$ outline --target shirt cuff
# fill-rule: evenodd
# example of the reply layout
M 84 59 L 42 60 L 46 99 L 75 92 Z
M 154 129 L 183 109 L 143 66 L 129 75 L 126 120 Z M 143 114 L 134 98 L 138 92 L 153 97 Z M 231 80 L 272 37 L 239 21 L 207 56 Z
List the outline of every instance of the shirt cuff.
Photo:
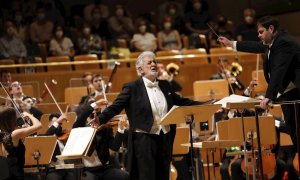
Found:
M 122 129 L 118 127 L 117 131 L 122 134 L 124 134 L 125 129 Z
M 94 101 L 90 106 L 91 106 L 94 110 L 97 105 Z
M 58 128 L 59 124 L 58 122 L 55 122 L 51 125 L 54 126 L 56 128 Z
M 233 47 L 234 51 L 237 51 L 237 46 L 236 48 L 237 42 L 238 41 L 233 41 Z

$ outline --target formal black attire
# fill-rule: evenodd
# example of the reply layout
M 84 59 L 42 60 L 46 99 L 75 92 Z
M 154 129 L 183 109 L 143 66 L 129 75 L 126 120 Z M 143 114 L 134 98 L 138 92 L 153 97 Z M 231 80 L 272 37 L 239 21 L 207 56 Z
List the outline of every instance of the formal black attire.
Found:
M 263 64 L 264 74 L 265 78 L 268 83 L 268 86 L 265 97 L 276 102 L 285 101 L 300 100 L 300 46 L 296 39 L 292 37 L 289 33 L 283 30 L 279 30 L 270 47 L 266 46 L 259 42 L 245 41 L 237 42 L 236 47 L 238 51 L 243 51 L 257 53 L 265 53 L 265 56 Z M 299 117 L 294 116 L 294 105 L 281 105 L 282 111 L 283 109 L 284 118 L 290 131 L 291 138 L 293 142 L 294 146 L 294 151 L 296 150 L 297 140 L 296 136 L 295 121 L 296 119 L 300 124 Z M 288 87 L 291 82 L 297 87 L 293 89 Z M 282 95 L 278 96 L 279 92 Z M 292 89 L 288 91 L 288 89 Z
M 109 159 L 110 159 L 109 148 L 117 152 L 123 142 L 124 134 L 117 132 L 115 136 L 113 134 L 113 129 L 110 127 L 98 130 L 89 149 L 88 156 L 92 155 L 95 149 L 102 165 L 98 167 L 85 167 L 84 170 L 85 179 L 109 179 L 124 180 L 129 179 L 128 173 L 119 169 L 115 168 L 110 164 Z M 94 109 L 89 105 L 83 107 L 81 112 L 78 116 L 72 128 L 82 127 L 86 127 L 86 121 L 90 114 L 91 115 Z
M 9 179 L 15 180 L 16 179 L 24 179 L 24 170 L 23 170 L 25 162 L 25 147 L 22 141 L 20 139 L 18 144 L 19 145 L 15 147 L 13 144 L 12 140 L 11 133 L 3 132 L 1 132 L 2 142 L 4 147 L 8 154 L 7 158 L 9 167 Z
M 128 165 L 127 170 L 129 171 L 131 179 L 156 180 L 154 179 L 168 180 L 170 165 L 172 154 L 173 141 L 176 133 L 176 125 L 171 125 L 169 133 L 164 134 L 161 130 L 159 135 L 149 133 L 154 122 L 154 118 L 152 112 L 151 105 L 143 79 L 141 77 L 137 80 L 124 85 L 121 92 L 112 105 L 105 109 L 99 116 L 101 123 L 105 123 L 114 116 L 120 113 L 125 108 L 126 113 L 129 121 L 130 127 L 128 134 Z M 169 81 L 158 80 L 158 85 L 166 100 L 167 104 L 167 109 L 170 110 L 173 105 L 193 105 L 200 104 L 200 102 L 193 101 L 187 98 L 180 97 L 171 87 Z

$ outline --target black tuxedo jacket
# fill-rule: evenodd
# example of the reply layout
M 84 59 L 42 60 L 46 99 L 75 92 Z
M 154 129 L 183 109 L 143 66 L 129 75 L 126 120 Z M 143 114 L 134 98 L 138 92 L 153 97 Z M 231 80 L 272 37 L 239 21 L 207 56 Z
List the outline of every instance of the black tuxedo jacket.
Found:
M 110 119 L 121 112 L 124 108 L 130 123 L 130 129 L 139 129 L 148 132 L 150 132 L 152 126 L 154 121 L 150 101 L 142 78 L 140 78 L 133 82 L 124 85 L 121 92 L 113 103 L 113 104 L 104 110 L 99 116 L 101 123 L 106 123 Z M 194 101 L 187 98 L 184 98 L 175 93 L 175 92 L 171 87 L 168 81 L 159 80 L 159 86 L 165 97 L 168 105 L 168 110 L 170 110 L 174 104 L 175 105 L 183 106 L 201 104 L 200 102 Z
M 132 135 L 136 128 L 148 132 L 150 132 L 152 126 L 154 121 L 150 101 L 142 78 L 140 78 L 133 82 L 124 85 L 121 92 L 113 103 L 113 104 L 106 108 L 99 116 L 101 123 L 104 123 L 116 115 L 118 115 L 124 108 L 128 118 L 130 127 L 128 134 L 128 157 L 127 170 L 131 173 L 132 167 L 131 169 L 133 158 L 133 142 Z M 168 110 L 170 110 L 173 105 L 177 105 L 181 106 L 188 105 L 194 105 L 201 104 L 200 102 L 194 101 L 187 98 L 184 98 L 175 93 L 175 92 L 168 81 L 157 80 L 159 81 L 159 86 L 165 97 L 168 105 Z M 170 132 L 173 139 L 174 139 L 176 131 L 176 125 L 171 125 Z M 171 149 L 173 147 L 165 147 Z M 171 153 L 170 158 L 171 160 Z
M 283 94 L 290 82 L 294 83 L 299 90 L 300 88 L 300 46 L 298 42 L 288 33 L 282 30 L 280 30 L 274 40 L 270 50 L 269 59 L 268 56 L 269 47 L 265 46 L 260 42 L 244 41 L 237 42 L 237 50 L 242 51 L 256 53 L 265 53 L 265 56 L 263 65 L 265 78 L 268 83 L 267 91 L 265 97 L 266 97 L 274 101 L 277 97 L 278 92 L 279 93 Z

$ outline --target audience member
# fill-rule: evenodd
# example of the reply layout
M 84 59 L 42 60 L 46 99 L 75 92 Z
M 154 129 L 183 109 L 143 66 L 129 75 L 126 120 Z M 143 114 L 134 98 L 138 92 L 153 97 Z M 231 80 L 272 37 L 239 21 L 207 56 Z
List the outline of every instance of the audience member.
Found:
M 21 40 L 24 43 L 25 47 L 28 43 L 29 39 L 29 26 L 28 22 L 26 22 L 25 18 L 21 11 L 14 11 L 13 14 L 13 22 L 15 26 L 15 36 Z
M 201 0 L 192 0 L 193 6 L 193 10 L 190 11 L 186 13 L 185 20 L 185 25 L 187 32 L 187 33 L 189 36 L 189 44 L 190 48 L 199 48 L 203 47 L 203 46 L 200 41 L 199 34 L 203 34 L 207 36 L 209 31 L 209 29 L 206 23 L 208 23 L 210 20 L 208 9 L 205 9 L 203 5 L 204 2 Z
M 65 37 L 63 28 L 61 25 L 57 25 L 54 29 L 54 33 L 53 37 L 50 42 L 49 47 L 50 53 L 54 56 L 74 56 L 75 52 L 73 43 L 70 38 L 66 37 Z
M 158 24 L 163 24 L 164 18 L 165 16 L 169 16 L 172 18 L 173 22 L 173 28 L 180 32 L 178 33 L 183 33 L 184 31 L 184 21 L 183 16 L 184 18 L 183 5 L 179 2 L 177 2 L 173 0 L 168 0 L 160 5 L 158 8 Z
M 108 23 L 107 19 L 103 17 L 101 13 L 102 13 L 100 8 L 97 5 L 92 11 L 92 15 L 91 30 L 92 34 L 96 34 L 100 36 L 102 39 L 106 40 L 110 40 L 111 38 L 111 34 L 108 27 Z
M 47 20 L 45 16 L 45 9 L 42 7 L 38 7 L 36 13 L 36 18 L 30 26 L 29 33 L 30 31 L 30 38 L 31 42 L 35 44 L 40 43 L 49 43 L 52 37 L 52 33 L 54 26 L 54 24 L 50 21 Z
M 148 32 L 146 21 L 142 19 L 140 19 L 137 23 L 137 31 L 133 36 L 132 41 L 131 39 L 131 44 L 134 51 L 148 51 L 146 50 L 152 51 L 156 50 L 157 46 L 157 42 L 156 38 L 153 33 Z
M 233 39 L 233 33 L 228 29 L 227 24 L 228 26 L 228 21 L 226 17 L 223 15 L 218 15 L 217 18 L 217 27 L 215 29 L 216 33 L 220 36 L 223 36 L 228 38 L 229 39 Z M 220 47 L 220 45 L 217 40 L 218 37 L 215 34 L 211 33 L 210 38 L 210 47 Z
M 3 35 L 0 39 L 0 53 L 1 58 L 8 58 L 13 59 L 17 61 L 19 58 L 23 58 L 27 56 L 27 51 L 25 46 L 21 40 L 22 39 L 17 38 L 15 34 L 16 33 L 15 28 L 12 22 L 10 21 L 6 21 L 4 25 L 4 31 Z
M 163 29 L 157 34 L 158 48 L 160 50 L 179 50 L 182 48 L 182 44 L 180 36 L 177 30 L 173 28 L 173 23 L 171 17 L 167 16 L 164 18 L 163 25 Z
M 243 23 L 237 26 L 235 33 L 236 39 L 238 41 L 249 41 L 247 40 L 259 41 L 256 25 L 256 21 L 255 16 L 256 13 L 254 9 L 248 8 L 247 8 L 243 10 Z
M 111 28 L 111 32 L 114 39 L 119 38 L 124 39 L 128 42 L 129 42 L 134 32 L 134 26 L 132 20 L 128 15 L 126 9 L 121 5 L 119 4 L 115 6 L 115 14 L 108 19 L 110 30 Z
M 90 4 L 86 6 L 85 7 L 83 11 L 84 17 L 88 22 L 92 22 L 93 20 L 92 13 L 93 9 L 97 7 L 98 9 L 99 7 L 101 14 L 100 12 L 100 16 L 104 18 L 105 19 L 107 19 L 109 16 L 109 8 L 105 5 L 102 3 L 100 2 L 103 0 L 94 0 L 94 3 Z
M 102 41 L 101 37 L 96 34 L 92 34 L 90 25 L 88 23 L 84 23 L 82 30 L 82 34 L 77 40 L 77 46 L 79 54 L 89 54 L 94 53 L 99 55 L 102 53 L 101 51 L 105 50 L 105 41 Z

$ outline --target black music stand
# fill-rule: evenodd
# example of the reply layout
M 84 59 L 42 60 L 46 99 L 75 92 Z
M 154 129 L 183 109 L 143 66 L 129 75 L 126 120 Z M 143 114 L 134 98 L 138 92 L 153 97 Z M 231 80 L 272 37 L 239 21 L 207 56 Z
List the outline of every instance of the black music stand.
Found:
M 163 125 L 178 124 L 185 123 L 189 125 L 190 140 L 191 154 L 191 165 L 192 179 L 194 180 L 196 176 L 195 173 L 194 161 L 193 148 L 192 127 L 193 122 L 197 123 L 201 122 L 205 122 L 212 118 L 213 114 L 219 109 L 221 108 L 221 105 L 217 104 L 213 105 L 213 104 L 209 105 L 205 105 L 185 106 L 173 106 L 173 107 L 161 120 L 159 124 Z
M 24 142 L 25 148 L 26 146 L 25 157 L 25 167 L 32 167 L 36 168 L 36 169 L 40 176 L 41 176 L 41 166 L 46 166 L 50 164 L 57 142 L 57 137 L 55 136 L 39 136 L 35 137 L 26 137 Z

